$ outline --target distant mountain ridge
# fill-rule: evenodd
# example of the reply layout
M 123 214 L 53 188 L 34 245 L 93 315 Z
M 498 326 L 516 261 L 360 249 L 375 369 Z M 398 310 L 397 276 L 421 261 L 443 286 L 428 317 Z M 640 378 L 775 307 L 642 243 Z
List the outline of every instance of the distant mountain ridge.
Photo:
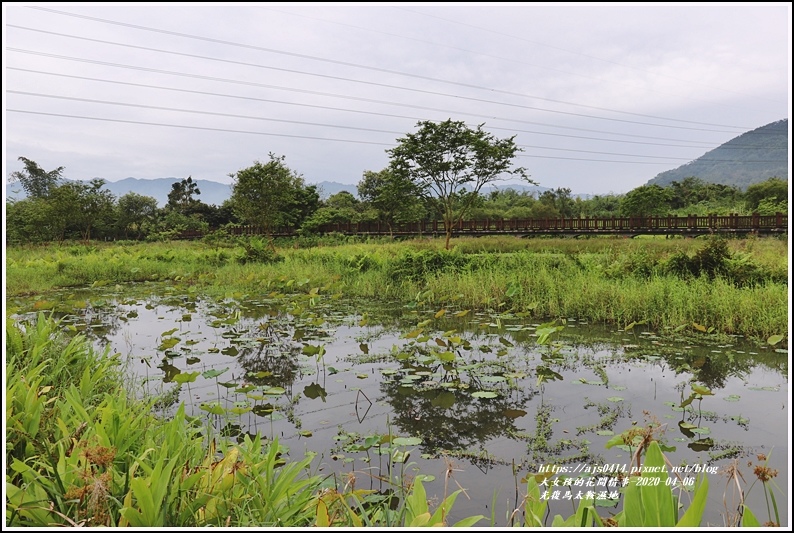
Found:
M 663 172 L 647 182 L 648 185 L 668 186 L 674 181 L 680 182 L 689 177 L 694 176 L 706 182 L 735 186 L 744 190 L 750 185 L 764 181 L 771 177 L 778 177 L 788 182 L 788 119 L 784 119 L 766 125 L 745 133 L 708 152 L 696 159 L 675 169 Z

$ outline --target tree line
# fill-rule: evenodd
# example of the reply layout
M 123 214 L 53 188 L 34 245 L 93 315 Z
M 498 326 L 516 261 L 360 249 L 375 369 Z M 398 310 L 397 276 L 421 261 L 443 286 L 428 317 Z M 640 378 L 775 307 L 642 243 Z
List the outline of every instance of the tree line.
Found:
M 506 188 L 484 193 L 483 187 L 511 175 L 534 185 L 525 168 L 513 165 L 519 149 L 512 138 L 499 139 L 484 131 L 482 125 L 472 129 L 461 122 L 449 120 L 440 123 L 418 122 L 417 131 L 397 140 L 397 147 L 387 150 L 391 163 L 380 171 L 365 171 L 357 185 L 358 197 L 344 190 L 322 201 L 316 185 L 307 185 L 304 177 L 287 166 L 285 156 L 270 153 L 267 159 L 228 175 L 234 180 L 231 197 L 219 206 L 202 203 L 198 186 L 190 176 L 172 185 L 167 204 L 159 209 L 154 198 L 131 192 L 117 198 L 103 187 L 106 182 L 100 178 L 85 182 L 64 180 L 62 167 L 47 172 L 29 158 L 19 157 L 25 168 L 10 175 L 11 182 L 19 182 L 26 193 L 26 199 L 6 201 L 6 237 L 8 243 L 78 240 L 171 239 L 186 230 L 208 231 L 233 225 L 251 224 L 264 228 L 266 235 L 278 228 L 289 227 L 310 235 L 327 223 L 379 222 L 389 227 L 400 223 L 438 220 L 444 223 L 447 248 L 453 227 L 462 220 L 592 217 L 748 213 L 771 214 L 788 211 L 788 183 L 774 176 L 743 191 L 734 186 L 706 183 L 693 175 L 666 187 L 643 185 L 623 194 L 598 195 L 586 198 L 574 196 L 569 188 L 556 188 L 537 193 Z

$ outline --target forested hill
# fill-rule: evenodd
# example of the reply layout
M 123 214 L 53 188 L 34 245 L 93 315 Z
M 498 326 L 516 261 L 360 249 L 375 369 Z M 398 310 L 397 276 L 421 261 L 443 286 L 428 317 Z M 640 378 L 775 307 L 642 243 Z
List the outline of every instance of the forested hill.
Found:
M 788 182 L 788 118 L 761 127 L 743 134 L 706 153 L 699 158 L 675 169 L 661 173 L 649 181 L 648 185 L 654 184 L 665 187 L 675 181 L 681 182 L 687 177 L 694 176 L 706 182 L 735 186 L 744 190 L 750 185 L 764 181 L 771 177 L 778 177 Z

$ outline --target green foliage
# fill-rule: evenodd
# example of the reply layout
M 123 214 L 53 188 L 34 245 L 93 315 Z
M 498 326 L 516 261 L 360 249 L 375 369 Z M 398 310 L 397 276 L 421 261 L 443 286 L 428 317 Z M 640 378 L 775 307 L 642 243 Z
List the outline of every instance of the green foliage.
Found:
M 686 278 L 705 276 L 711 279 L 720 276 L 730 280 L 739 287 L 757 285 L 769 281 L 775 281 L 784 282 L 781 274 L 763 268 L 756 264 L 749 253 L 739 252 L 731 253 L 725 239 L 718 237 L 712 237 L 706 244 L 691 257 L 687 253 L 680 251 L 673 254 L 667 259 L 663 266 L 664 271 Z
M 201 202 L 192 196 L 202 194 L 198 187 L 197 183 L 193 182 L 191 175 L 187 178 L 172 184 L 172 188 L 168 195 L 168 199 L 167 208 L 172 209 L 184 214 L 194 205 Z
M 386 168 L 379 172 L 365 171 L 362 179 L 356 187 L 360 198 L 375 209 L 379 220 L 391 228 L 393 224 L 418 221 L 425 212 L 415 184 L 404 176 L 398 175 Z
M 666 214 L 670 209 L 670 200 L 671 194 L 669 189 L 665 189 L 657 185 L 646 185 L 634 189 L 628 192 L 621 201 L 620 207 L 620 211 L 623 216 L 640 216 L 659 215 Z
M 142 238 L 154 221 L 157 213 L 157 202 L 155 198 L 144 196 L 131 192 L 119 197 L 116 208 L 117 213 L 116 224 L 120 232 L 127 238 L 132 234 L 137 238 Z
M 424 250 L 415 252 L 408 252 L 396 257 L 388 263 L 387 268 L 389 278 L 396 280 L 422 281 L 429 276 L 442 271 L 448 273 L 461 269 L 469 263 L 469 258 L 455 251 L 439 250 Z
M 60 167 L 48 172 L 41 168 L 36 162 L 24 157 L 19 157 L 18 160 L 23 162 L 25 169 L 21 171 L 12 172 L 9 177 L 11 182 L 19 181 L 29 198 L 46 198 L 50 193 L 52 189 L 59 185 L 62 180 L 62 173 L 65 167 Z
M 253 235 L 253 237 L 241 239 L 240 242 L 243 248 L 243 252 L 237 256 L 237 262 L 241 264 L 257 263 L 260 264 L 270 264 L 279 262 L 284 260 L 283 256 L 279 255 L 270 243 L 259 237 Z
M 288 464 L 282 459 L 278 441 L 266 444 L 248 435 L 241 445 L 204 446 L 206 441 L 187 420 L 183 405 L 167 423 L 152 416 L 150 403 L 137 401 L 117 392 L 122 387 L 117 358 L 95 353 L 82 335 L 66 340 L 57 323 L 41 315 L 24 329 L 9 321 L 5 345 L 10 356 L 6 369 L 7 408 L 6 413 L 7 504 L 6 525 L 21 526 L 83 525 L 121 527 L 273 526 L 308 526 L 313 518 L 320 478 L 306 474 L 312 456 Z
M 397 140 L 398 146 L 387 151 L 391 157 L 390 169 L 397 178 L 412 182 L 416 190 L 434 209 L 443 220 L 446 233 L 446 248 L 448 249 L 453 226 L 461 220 L 478 200 L 479 192 L 485 184 L 493 182 L 503 174 L 514 175 L 530 181 L 523 167 L 511 168 L 513 159 L 520 150 L 514 142 L 514 137 L 500 140 L 484 131 L 481 124 L 473 131 L 464 122 L 450 120 L 439 123 L 425 121 L 417 123 L 418 131 Z
M 745 198 L 749 210 L 759 210 L 766 205 L 772 205 L 779 206 L 786 205 L 789 197 L 789 189 L 788 182 L 777 177 L 773 177 L 763 182 L 751 185 L 746 189 Z M 775 214 L 773 213 L 760 213 L 763 214 Z
M 264 164 L 258 161 L 252 166 L 229 175 L 235 180 L 231 201 L 236 214 L 243 222 L 261 227 L 268 236 L 276 228 L 282 226 L 299 226 L 310 213 L 306 211 L 306 206 L 316 206 L 320 200 L 315 187 L 305 187 L 303 178 L 286 166 L 284 156 L 279 157 L 270 152 L 270 161 Z

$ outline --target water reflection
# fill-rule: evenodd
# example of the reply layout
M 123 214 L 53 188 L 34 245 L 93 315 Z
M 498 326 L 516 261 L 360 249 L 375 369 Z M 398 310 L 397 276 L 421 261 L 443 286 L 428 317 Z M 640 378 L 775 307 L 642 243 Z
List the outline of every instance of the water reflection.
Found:
M 404 386 L 397 380 L 384 380 L 380 386 L 380 390 L 391 409 L 393 422 L 400 428 L 401 434 L 416 435 L 423 437 L 422 450 L 426 453 L 435 453 L 445 450 L 463 450 L 477 448 L 491 439 L 506 436 L 519 431 L 515 425 L 516 414 L 524 412 L 521 408 L 540 392 L 529 390 L 514 390 L 508 395 L 488 399 L 472 398 L 471 391 L 455 389 L 435 389 L 420 391 Z

